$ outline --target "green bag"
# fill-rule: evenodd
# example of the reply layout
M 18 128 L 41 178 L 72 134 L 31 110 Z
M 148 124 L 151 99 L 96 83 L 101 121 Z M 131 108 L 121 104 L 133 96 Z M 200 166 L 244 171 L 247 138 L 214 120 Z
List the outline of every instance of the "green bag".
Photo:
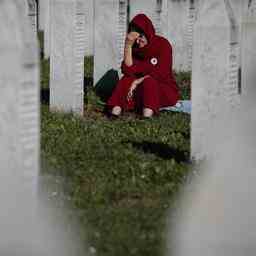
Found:
M 95 89 L 96 95 L 100 97 L 101 101 L 106 102 L 108 101 L 112 94 L 114 89 L 116 86 L 119 80 L 119 78 L 117 70 L 112 69 L 108 71 L 103 75 L 103 76 L 97 83 L 95 86 Z

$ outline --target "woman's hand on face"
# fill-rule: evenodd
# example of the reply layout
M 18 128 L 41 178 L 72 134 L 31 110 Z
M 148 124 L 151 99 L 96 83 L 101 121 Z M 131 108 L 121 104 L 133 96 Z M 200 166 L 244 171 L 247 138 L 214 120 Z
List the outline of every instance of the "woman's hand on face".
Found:
M 129 101 L 133 96 L 134 92 L 138 85 L 142 83 L 148 76 L 149 78 L 149 75 L 146 75 L 146 76 L 139 78 L 133 81 L 130 88 L 128 93 L 127 98 Z
M 127 45 L 125 46 L 129 46 L 132 47 L 135 42 L 140 35 L 139 33 L 135 32 L 131 32 L 127 34 L 125 44 Z

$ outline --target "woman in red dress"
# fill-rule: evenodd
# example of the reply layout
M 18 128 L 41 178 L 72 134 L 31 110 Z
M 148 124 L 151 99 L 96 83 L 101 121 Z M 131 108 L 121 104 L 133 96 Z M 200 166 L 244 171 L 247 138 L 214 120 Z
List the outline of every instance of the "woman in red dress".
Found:
M 107 103 L 108 107 L 111 108 L 112 115 L 119 116 L 123 110 L 139 109 L 142 113 L 144 117 L 152 117 L 153 115 L 158 113 L 161 107 L 171 106 L 176 104 L 179 98 L 179 94 L 176 82 L 173 76 L 172 69 L 172 47 L 168 40 L 163 37 L 156 35 L 154 27 L 150 19 L 145 14 L 140 14 L 135 16 L 129 25 L 128 33 L 125 41 L 124 54 L 124 59 L 121 68 L 124 76 L 121 78 Z

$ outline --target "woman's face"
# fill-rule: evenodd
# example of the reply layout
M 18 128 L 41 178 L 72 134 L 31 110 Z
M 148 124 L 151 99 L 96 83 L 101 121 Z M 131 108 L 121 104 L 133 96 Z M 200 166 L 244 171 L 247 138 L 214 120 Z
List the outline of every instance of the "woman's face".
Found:
M 145 47 L 148 43 L 148 41 L 146 37 L 144 36 L 146 35 L 140 35 L 136 40 L 136 42 L 139 48 L 141 48 Z

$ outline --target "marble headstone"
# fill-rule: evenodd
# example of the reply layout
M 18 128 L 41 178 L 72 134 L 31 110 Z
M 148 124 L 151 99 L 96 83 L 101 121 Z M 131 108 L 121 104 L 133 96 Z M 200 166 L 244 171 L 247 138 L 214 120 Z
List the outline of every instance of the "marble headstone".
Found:
M 43 32 L 45 23 L 44 21 L 45 17 L 44 19 L 45 11 L 45 2 L 46 4 L 45 0 L 38 0 L 38 26 L 39 30 L 42 30 Z
M 193 48 L 193 42 L 194 26 L 198 12 L 199 0 L 190 0 L 189 5 L 189 9 L 188 13 L 187 24 L 185 40 L 187 55 L 187 59 L 184 65 L 185 67 L 186 65 L 186 69 L 190 71 L 192 70 L 192 66 Z
M 228 77 L 229 75 L 229 84 L 225 87 L 226 91 L 225 93 L 227 97 L 233 105 L 238 105 L 241 98 L 237 96 L 241 94 L 242 89 L 241 76 L 241 58 L 242 30 L 242 26 L 243 6 L 246 1 L 236 0 L 232 1 L 225 1 L 226 6 L 228 14 L 230 21 L 231 28 L 230 41 L 229 72 Z
M 0 255 L 11 256 L 17 255 L 22 256 L 48 256 L 53 255 L 57 256 L 86 255 L 85 249 L 81 253 L 78 233 L 71 223 L 70 216 L 65 222 L 65 213 L 67 209 L 63 207 L 60 212 L 50 203 L 51 199 L 47 193 L 47 201 L 42 202 L 42 181 L 39 171 L 40 141 L 40 132 L 39 115 L 40 111 L 39 98 L 39 51 L 36 36 L 32 31 L 27 15 L 27 0 L 1 0 L 0 5 L 0 30 L 2 37 L 0 44 L 0 139 L 0 200 L 1 204 L 0 219 Z
M 238 20 L 238 24 L 237 28 L 242 31 L 242 35 L 236 36 L 231 34 L 232 43 L 238 39 L 241 50 L 242 84 L 242 88 L 239 108 L 234 111 L 229 111 L 229 115 L 224 117 L 219 124 L 222 128 L 218 133 L 218 137 L 214 138 L 215 149 L 217 153 L 215 158 L 208 159 L 202 163 L 198 174 L 189 184 L 184 192 L 184 196 L 179 211 L 177 215 L 182 217 L 176 221 L 173 230 L 174 234 L 170 234 L 176 239 L 171 250 L 175 249 L 171 255 L 179 256 L 188 254 L 192 256 L 201 255 L 236 256 L 249 256 L 254 255 L 256 250 L 255 243 L 256 236 L 255 223 L 256 208 L 253 202 L 256 193 L 255 186 L 255 156 L 256 152 L 255 121 L 256 71 L 255 73 L 256 55 L 255 45 L 256 35 L 256 1 L 242 0 L 240 1 L 231 1 L 227 3 L 233 6 L 233 11 L 235 19 L 230 23 L 233 24 Z M 239 21 L 239 17 L 236 13 L 241 14 L 238 7 L 242 9 L 242 27 Z M 231 77 L 227 74 L 228 80 Z
M 168 0 L 158 0 L 157 3 L 157 17 L 161 18 L 160 19 L 159 24 L 159 29 L 158 34 L 162 35 L 163 36 L 167 39 L 168 39 Z
M 50 57 L 50 39 L 51 31 L 50 33 L 51 19 L 50 13 L 51 3 L 53 1 L 49 0 L 43 0 L 45 1 L 44 6 L 45 6 L 44 13 L 44 58 L 47 59 Z
M 123 59 L 123 55 L 125 42 L 125 39 L 127 31 L 127 0 L 122 0 L 120 1 L 119 2 L 118 22 L 117 38 L 118 48 L 118 58 L 117 63 L 118 67 L 122 66 L 121 65 L 121 63 Z M 119 72 L 120 72 L 120 68 L 119 68 Z
M 86 35 L 85 52 L 85 56 L 92 56 L 94 53 L 93 37 L 94 31 L 94 0 L 86 0 L 85 7 L 85 31 Z
M 160 33 L 161 29 L 160 26 L 161 21 L 162 1 L 156 0 L 142 0 L 138 1 L 134 0 L 130 0 L 130 20 L 135 16 L 140 13 L 143 13 L 147 15 L 151 20 L 152 21 L 157 33 Z
M 173 68 L 178 71 L 185 71 L 189 70 L 189 66 L 188 62 L 189 58 L 189 50 L 188 43 L 190 38 L 187 37 L 188 33 L 188 29 L 192 29 L 190 27 L 191 23 L 189 19 L 190 12 L 190 0 L 168 0 L 168 38 L 171 43 L 173 47 Z
M 250 81 L 256 81 L 255 79 L 256 71 L 255 73 L 256 55 L 255 45 L 256 35 L 256 1 L 254 0 L 248 1 L 247 0 L 245 4 L 246 11 L 245 12 L 245 16 L 243 22 L 243 26 L 242 30 L 243 32 L 242 51 L 241 49 L 242 55 L 242 94 L 244 94 L 248 97 L 255 97 L 255 82 L 253 85 Z
M 0 255 L 14 255 L 19 251 L 18 255 L 24 255 L 24 250 L 25 246 L 33 247 L 36 242 L 33 238 L 33 228 L 31 227 L 32 219 L 30 218 L 35 206 L 31 201 L 36 196 L 36 187 L 39 170 L 39 138 L 40 134 L 39 121 L 39 61 L 36 37 L 32 32 L 27 15 L 28 8 L 26 0 L 17 1 L 3 0 L 0 3 L 0 29 L 2 37 L 0 43 L 0 139 L 0 156 L 1 184 L 0 188 L 1 202 L 0 222 L 1 228 Z
M 39 77 L 38 60 L 36 42 L 36 37 L 29 28 L 29 23 L 26 15 L 27 13 L 25 1 L 15 1 L 5 0 L 0 3 L 1 21 L 0 25 L 2 38 L 0 45 L 1 56 L 0 63 L 0 92 L 0 114 L 0 147 L 1 169 L 2 174 L 9 172 L 19 176 L 28 175 L 36 176 L 38 174 L 39 164 L 38 160 L 39 158 Z M 10 29 L 6 29 L 9 24 L 14 24 Z
M 256 75 L 253 66 L 255 63 L 255 54 L 254 59 L 250 57 L 252 67 L 247 74 L 248 76 L 246 87 L 250 87 L 250 95 L 242 95 L 240 108 L 221 121 L 222 128 L 215 143 L 217 153 L 216 157 L 210 160 L 209 159 L 200 164 L 200 168 L 195 170 L 196 175 L 192 175 L 193 179 L 188 182 L 181 199 L 180 207 L 171 218 L 173 224 L 169 237 L 169 243 L 168 247 L 171 252 L 167 255 L 182 256 L 186 255 L 195 256 L 201 255 L 214 256 L 254 256 L 256 249 L 255 243 L 256 237 L 256 228 L 255 224 L 256 208 L 254 203 L 254 199 L 256 194 L 255 180 L 256 152 L 256 141 L 255 132 L 256 128 L 255 115 L 255 83 Z
M 85 32 L 84 1 L 80 0 L 51 0 L 51 5 L 50 9 L 51 29 L 50 27 L 51 34 L 50 38 L 51 40 L 50 73 L 50 106 L 51 110 L 70 112 L 82 115 L 83 113 L 83 98 L 84 94 L 83 90 L 84 70 L 84 60 Z
M 38 0 L 38 6 L 39 4 L 38 11 L 39 11 L 38 20 L 39 24 L 38 25 L 39 30 L 42 30 L 44 33 L 44 58 L 47 59 L 50 57 L 50 0 Z
M 28 14 L 30 22 L 32 26 L 34 32 L 37 33 L 37 4 L 35 0 L 28 0 Z
M 210 1 L 200 1 L 198 18 L 194 26 L 193 53 L 192 92 L 192 137 L 191 141 L 192 151 L 192 158 L 200 159 L 215 153 L 212 150 L 217 134 L 215 127 L 219 120 L 229 108 L 233 108 L 239 105 L 239 76 L 238 61 L 239 57 L 238 53 L 239 41 L 239 26 L 233 24 L 239 24 L 240 22 L 236 13 L 233 8 L 232 1 L 224 0 L 214 0 Z
M 103 77 L 105 73 L 112 69 L 116 70 L 120 70 L 120 63 L 121 57 L 123 53 L 122 45 L 125 39 L 123 31 L 126 31 L 126 22 L 124 25 L 125 18 L 119 16 L 121 15 L 125 16 L 126 14 L 123 8 L 125 8 L 126 4 L 126 0 L 95 0 L 95 14 L 94 41 L 94 46 L 95 50 L 94 57 L 94 85 Z

